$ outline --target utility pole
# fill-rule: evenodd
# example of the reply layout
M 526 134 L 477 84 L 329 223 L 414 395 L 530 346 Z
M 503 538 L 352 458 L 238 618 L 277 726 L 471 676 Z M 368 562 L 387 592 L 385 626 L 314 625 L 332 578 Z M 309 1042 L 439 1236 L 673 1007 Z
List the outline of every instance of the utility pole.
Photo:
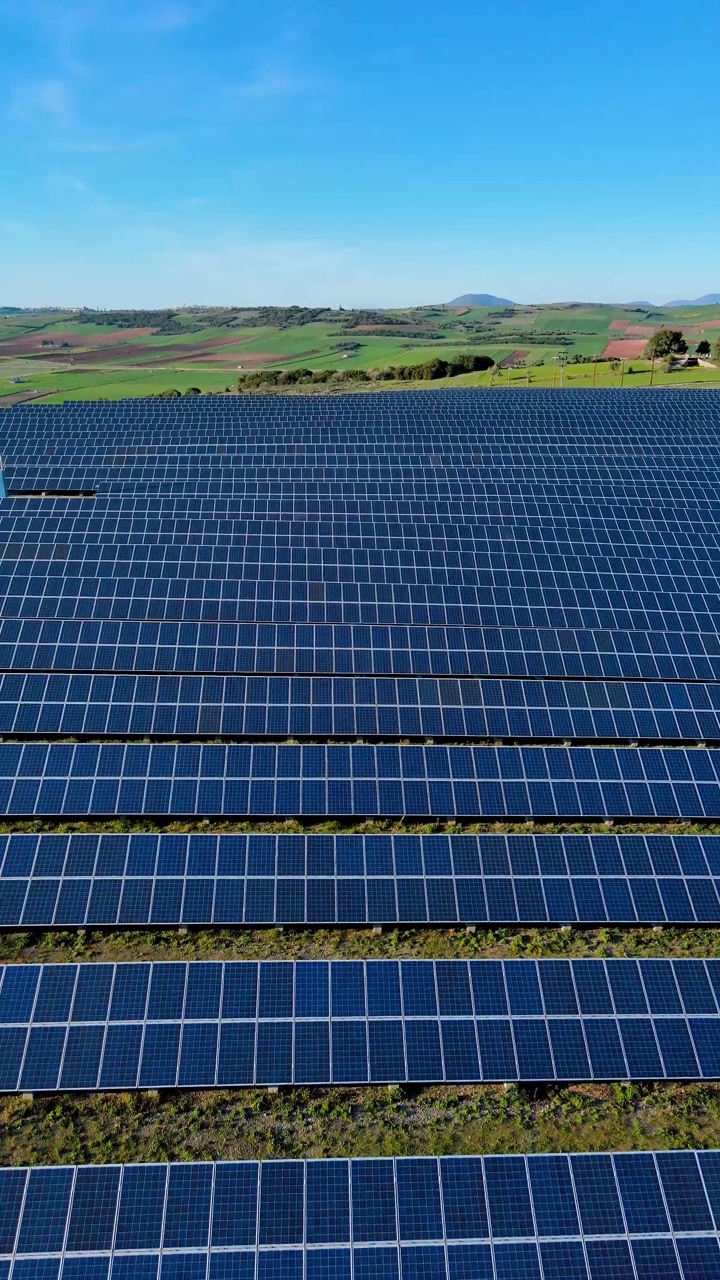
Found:
M 595 357 L 593 364 L 593 370 L 592 385 L 593 389 L 596 385 L 597 365 L 597 360 Z
M 620 387 L 622 388 L 624 384 L 625 368 L 625 359 L 621 357 L 621 372 Z
M 654 380 L 655 357 L 654 352 L 651 358 L 650 380 L 649 385 L 652 387 Z

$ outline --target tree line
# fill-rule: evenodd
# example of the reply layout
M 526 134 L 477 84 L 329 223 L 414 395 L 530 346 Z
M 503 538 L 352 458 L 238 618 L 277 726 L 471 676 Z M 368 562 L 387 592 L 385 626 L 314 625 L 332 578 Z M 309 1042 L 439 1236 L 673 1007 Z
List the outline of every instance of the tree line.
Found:
M 278 370 L 260 370 L 238 377 L 238 390 L 250 391 L 263 387 L 275 387 L 331 384 L 335 385 L 383 381 L 396 381 L 434 380 L 489 369 L 496 363 L 489 355 L 462 353 L 450 359 L 436 357 L 421 363 L 406 365 L 393 365 L 382 368 L 366 370 L 356 368 L 316 370 L 305 368 Z

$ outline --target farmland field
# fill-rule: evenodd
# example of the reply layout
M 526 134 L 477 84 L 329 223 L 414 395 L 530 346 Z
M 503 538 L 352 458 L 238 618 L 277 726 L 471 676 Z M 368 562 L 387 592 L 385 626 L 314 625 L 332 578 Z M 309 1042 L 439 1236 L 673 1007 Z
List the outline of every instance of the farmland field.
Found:
M 562 385 L 615 385 L 628 377 L 632 386 L 648 381 L 649 364 L 642 359 L 646 338 L 661 326 L 683 328 L 691 351 L 703 335 L 713 342 L 720 332 L 720 306 L 651 311 L 621 307 L 570 304 L 543 306 L 449 308 L 438 306 L 389 311 L 340 311 L 287 308 L 190 309 L 174 312 L 26 312 L 0 315 L 0 407 L 30 397 L 50 403 L 68 399 L 114 399 L 198 388 L 202 393 L 235 390 L 239 375 L 259 370 L 371 370 L 396 365 L 419 365 L 434 358 L 451 359 L 468 353 L 488 355 L 499 366 L 513 356 L 531 370 L 503 371 L 503 385 L 559 385 L 559 365 L 568 362 Z M 654 370 L 654 383 L 720 383 L 720 370 L 707 366 L 685 370 Z M 634 362 L 632 372 L 613 369 L 607 364 L 572 363 L 580 357 L 589 362 L 602 356 Z M 494 378 L 486 372 L 452 380 L 454 385 L 493 385 Z

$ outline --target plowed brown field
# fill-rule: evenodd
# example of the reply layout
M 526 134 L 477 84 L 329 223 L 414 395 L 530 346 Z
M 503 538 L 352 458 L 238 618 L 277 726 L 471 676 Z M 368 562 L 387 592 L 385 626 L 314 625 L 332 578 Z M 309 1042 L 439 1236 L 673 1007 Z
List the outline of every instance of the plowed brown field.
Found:
M 499 363 L 499 368 L 513 368 L 518 361 L 526 359 L 529 354 L 530 354 L 529 349 L 516 349 L 501 361 Z
M 235 338 L 217 337 L 194 343 L 169 342 L 157 345 L 138 342 L 133 344 L 119 342 L 115 333 L 116 345 L 107 345 L 97 350 L 70 351 L 60 352 L 56 347 L 33 353 L 36 360 L 56 360 L 64 354 L 75 364 L 104 364 L 116 360 L 129 361 L 141 367 L 167 363 L 169 358 L 179 357 L 191 361 L 202 357 L 204 353 L 227 347 L 227 359 L 240 355 L 243 342 L 249 342 L 250 338 Z M 281 355 L 268 358 L 283 359 Z M 0 354 L 4 354 L 1 346 Z
M 0 340 L 0 355 L 5 356 L 23 355 L 41 353 L 55 360 L 65 342 L 70 348 L 87 347 L 107 349 L 135 338 L 147 337 L 157 332 L 152 328 L 131 328 L 121 331 L 121 336 L 115 331 L 105 334 L 83 335 L 77 332 L 38 332 Z M 42 342 L 53 342 L 53 347 L 43 347 Z
M 646 340 L 644 339 L 634 339 L 628 340 L 622 339 L 610 340 L 602 354 L 606 358 L 617 359 L 640 358 L 644 353 L 646 345 Z

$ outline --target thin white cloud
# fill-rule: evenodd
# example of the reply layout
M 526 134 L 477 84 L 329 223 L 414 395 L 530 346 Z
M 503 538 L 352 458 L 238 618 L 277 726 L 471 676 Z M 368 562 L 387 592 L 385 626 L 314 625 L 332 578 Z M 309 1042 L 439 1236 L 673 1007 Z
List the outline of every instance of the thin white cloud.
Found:
M 168 145 L 176 141 L 176 134 L 158 132 L 131 139 L 62 138 L 53 140 L 49 147 L 53 151 L 66 154 L 89 155 L 120 155 Z
M 214 7 L 212 0 L 204 0 L 203 4 L 186 2 L 186 0 L 123 0 L 119 5 L 113 0 L 0 0 L 0 12 L 33 25 L 51 36 L 60 37 L 63 43 L 88 31 L 107 28 L 113 32 L 126 31 L 149 33 L 171 32 L 188 26 L 208 16 Z
M 29 235 L 37 235 L 37 228 L 30 223 L 19 219 L 4 218 L 0 217 L 0 235 L 11 237 L 23 237 Z
M 73 116 L 72 92 L 67 81 L 59 78 L 43 78 L 41 79 L 29 79 L 16 85 L 11 94 L 9 107 L 12 118 L 22 125 L 46 125 L 50 123 L 56 126 L 67 127 Z
M 197 6 L 180 3 L 156 3 L 142 6 L 137 12 L 130 12 L 119 16 L 119 29 L 148 34 L 168 34 L 185 28 L 208 16 L 208 6 L 203 10 Z
M 286 65 L 268 63 L 259 69 L 256 74 L 246 81 L 231 86 L 227 91 L 228 97 L 231 101 L 253 103 L 271 103 L 298 97 L 317 96 L 325 92 L 330 86 L 326 80 Z
M 185 244 L 156 250 L 146 246 L 146 254 L 150 275 L 166 281 L 168 290 L 204 301 L 218 299 L 245 303 L 266 302 L 292 303 L 301 300 L 334 299 L 338 280 L 343 277 L 360 277 L 362 273 L 362 255 L 353 247 L 326 245 L 311 241 L 248 241 L 217 241 L 207 248 Z
M 84 180 L 71 173 L 59 172 L 53 172 L 48 175 L 48 184 L 51 189 L 58 192 L 70 192 L 80 195 L 88 195 L 91 189 Z

